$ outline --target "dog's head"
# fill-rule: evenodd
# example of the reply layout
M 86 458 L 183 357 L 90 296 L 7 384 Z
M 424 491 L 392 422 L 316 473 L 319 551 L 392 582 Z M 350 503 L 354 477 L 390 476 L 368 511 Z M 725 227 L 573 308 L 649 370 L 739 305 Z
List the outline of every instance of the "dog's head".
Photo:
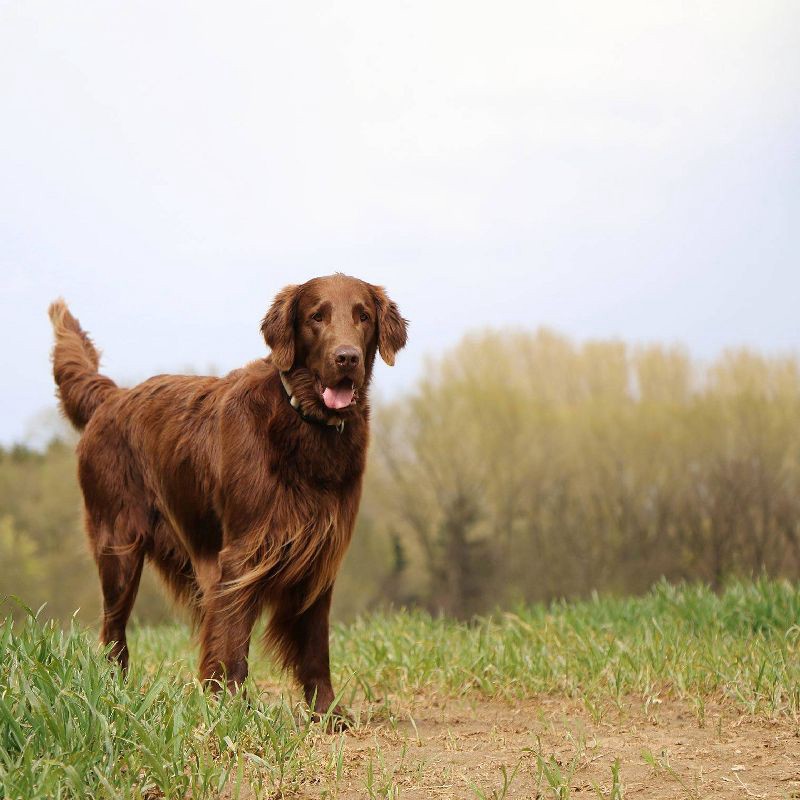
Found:
M 358 392 L 369 384 L 376 350 L 388 365 L 394 364 L 395 353 L 406 345 L 407 323 L 382 288 L 341 274 L 313 279 L 301 285 L 288 286 L 278 294 L 262 322 L 261 331 L 272 352 L 272 361 L 281 373 L 303 372 L 298 377 L 312 382 L 314 398 L 304 398 L 306 404 L 310 400 L 325 408 L 339 412 L 353 404 Z

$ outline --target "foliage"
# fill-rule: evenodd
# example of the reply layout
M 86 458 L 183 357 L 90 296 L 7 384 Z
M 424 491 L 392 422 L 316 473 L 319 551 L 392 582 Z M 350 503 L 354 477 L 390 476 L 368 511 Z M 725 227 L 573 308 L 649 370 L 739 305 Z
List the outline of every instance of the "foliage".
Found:
M 0 451 L 0 595 L 17 596 L 35 609 L 47 603 L 42 615 L 68 620 L 77 608 L 81 608 L 81 619 L 96 620 L 99 614 L 99 581 L 85 541 L 82 523 L 82 507 L 73 445 L 60 439 L 55 439 L 41 452 L 20 446 Z M 144 621 L 164 618 L 165 606 L 159 591 L 153 589 L 153 577 L 149 575 L 137 604 L 137 616 Z M 19 608 L 15 607 L 16 616 L 20 616 Z
M 577 344 L 550 332 L 488 332 L 469 337 L 441 359 L 430 363 L 413 393 L 379 410 L 365 507 L 377 536 L 402 548 L 404 568 L 388 565 L 383 573 L 395 601 L 418 601 L 430 609 L 464 616 L 514 602 L 584 596 L 593 589 L 623 593 L 641 592 L 663 575 L 671 580 L 700 579 L 719 588 L 729 574 L 797 576 L 800 569 L 800 364 L 796 358 L 765 357 L 745 350 L 729 352 L 703 367 L 678 348 L 630 347 L 618 341 Z

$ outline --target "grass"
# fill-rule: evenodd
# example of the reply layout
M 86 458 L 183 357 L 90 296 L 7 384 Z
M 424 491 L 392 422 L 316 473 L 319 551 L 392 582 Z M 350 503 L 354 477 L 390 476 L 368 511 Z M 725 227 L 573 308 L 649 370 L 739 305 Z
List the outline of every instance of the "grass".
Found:
M 727 702 L 745 713 L 773 717 L 796 717 L 800 711 L 800 587 L 786 582 L 761 581 L 733 583 L 718 596 L 703 587 L 658 585 L 640 599 L 595 598 L 582 602 L 522 607 L 465 624 L 415 611 L 374 614 L 333 630 L 332 655 L 338 687 L 359 716 L 355 737 L 369 737 L 376 724 L 391 731 L 401 723 L 398 707 L 420 696 L 459 697 L 470 702 L 493 697 L 506 702 L 552 693 L 580 699 L 595 718 L 632 695 L 646 705 L 671 696 L 690 701 L 702 726 L 706 702 Z M 9 615 L 0 628 L 0 798 L 110 798 L 287 796 L 314 787 L 335 797 L 353 735 L 327 735 L 311 720 L 289 685 L 275 672 L 269 661 L 254 649 L 248 698 L 208 695 L 192 678 L 196 656 L 187 628 L 177 625 L 135 629 L 131 638 L 131 675 L 124 681 L 106 660 L 91 631 L 38 622 L 33 615 L 15 624 Z M 413 731 L 406 740 L 400 763 L 384 759 L 379 745 L 369 751 L 362 796 L 395 797 L 408 748 L 416 745 Z M 547 753 L 538 751 L 532 761 L 540 782 L 557 797 L 567 797 L 570 765 L 562 767 Z M 506 796 L 517 772 L 513 764 L 492 789 L 473 787 L 475 797 Z M 622 797 L 617 763 L 610 792 L 601 796 Z

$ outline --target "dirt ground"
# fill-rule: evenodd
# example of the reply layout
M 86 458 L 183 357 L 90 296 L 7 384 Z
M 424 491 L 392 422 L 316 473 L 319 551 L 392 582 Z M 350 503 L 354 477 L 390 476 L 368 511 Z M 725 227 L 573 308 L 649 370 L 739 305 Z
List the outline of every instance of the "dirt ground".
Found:
M 489 798 L 697 798 L 800 798 L 800 721 L 784 718 L 747 717 L 730 705 L 708 702 L 702 710 L 679 701 L 665 699 L 647 704 L 633 700 L 590 713 L 582 702 L 547 696 L 513 705 L 497 701 L 460 701 L 421 697 L 402 709 L 395 723 L 373 720 L 347 735 L 336 789 L 319 787 L 307 797 Z M 617 790 L 611 768 L 619 759 Z

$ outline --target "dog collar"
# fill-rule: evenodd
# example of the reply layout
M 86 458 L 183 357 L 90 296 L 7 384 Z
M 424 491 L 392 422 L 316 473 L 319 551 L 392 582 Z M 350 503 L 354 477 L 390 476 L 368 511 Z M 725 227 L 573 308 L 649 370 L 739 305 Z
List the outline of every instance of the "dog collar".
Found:
M 335 427 L 339 434 L 343 432 L 345 425 L 345 420 L 335 416 L 331 417 L 324 421 L 316 417 L 306 414 L 301 407 L 300 402 L 294 394 L 291 384 L 288 377 L 288 373 L 279 371 L 280 379 L 290 405 L 305 422 L 322 426 Z

